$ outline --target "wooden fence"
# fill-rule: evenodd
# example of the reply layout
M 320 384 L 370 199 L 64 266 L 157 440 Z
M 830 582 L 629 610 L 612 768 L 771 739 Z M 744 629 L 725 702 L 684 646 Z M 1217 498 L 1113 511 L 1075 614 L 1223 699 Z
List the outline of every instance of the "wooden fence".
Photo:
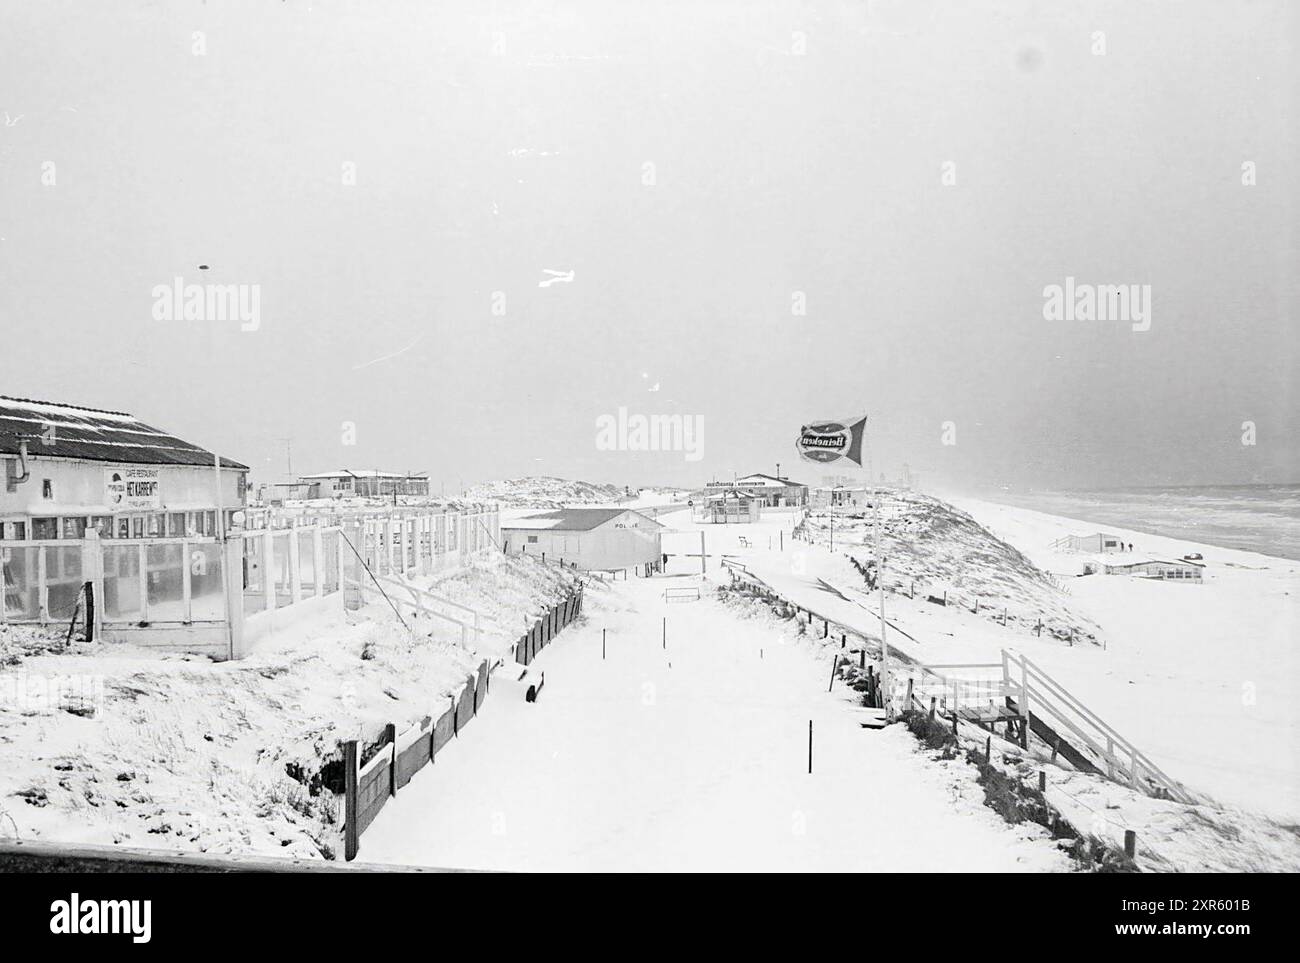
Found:
M 430 714 L 399 735 L 394 724 L 387 725 L 377 751 L 361 765 L 359 743 L 355 739 L 344 743 L 345 795 L 345 860 L 353 860 L 358 853 L 360 836 L 373 822 L 389 799 L 406 786 L 418 771 L 433 761 L 437 753 L 469 723 L 483 703 L 490 689 L 491 667 L 486 659 L 449 699 L 449 704 L 436 719 Z
M 527 667 L 545 645 L 549 644 L 558 633 L 581 614 L 583 597 L 580 585 L 578 590 L 550 609 L 534 624 L 530 630 L 522 635 L 515 645 L 515 661 Z
M 465 728 L 477 714 L 490 690 L 491 671 L 497 667 L 485 660 L 448 699 L 448 703 L 436 717 L 431 713 L 399 734 L 394 724 L 389 724 L 380 738 L 378 749 L 363 763 L 360 743 L 354 739 L 344 743 L 345 809 L 345 860 L 353 860 L 358 853 L 360 838 L 389 800 Z M 515 646 L 516 660 L 526 665 L 564 627 L 581 613 L 582 593 L 580 588 L 552 607 Z

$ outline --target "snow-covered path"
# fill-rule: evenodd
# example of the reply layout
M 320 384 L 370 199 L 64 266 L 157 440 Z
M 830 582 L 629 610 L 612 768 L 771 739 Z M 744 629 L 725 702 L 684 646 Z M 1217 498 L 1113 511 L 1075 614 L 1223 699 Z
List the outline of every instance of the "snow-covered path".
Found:
M 1034 827 L 1009 827 L 981 803 L 982 793 L 964 764 L 931 762 L 919 755 L 914 737 L 897 725 L 880 732 L 859 727 L 860 712 L 842 693 L 826 694 L 830 664 L 815 658 L 810 644 L 783 640 L 776 625 L 765 619 L 741 619 L 714 597 L 666 606 L 660 596 L 666 584 L 697 584 L 677 579 L 631 580 L 588 592 L 586 622 L 567 629 L 534 663 L 547 677 L 539 702 L 525 704 L 510 665 L 495 673 L 491 698 L 473 724 L 390 802 L 361 840 L 361 860 L 509 870 L 904 870 L 989 871 L 1070 869 L 1067 858 Z M 814 774 L 807 774 L 808 720 L 814 724 Z M 608 628 L 607 659 L 601 660 L 601 627 Z M 664 613 L 668 618 L 667 649 L 660 640 Z

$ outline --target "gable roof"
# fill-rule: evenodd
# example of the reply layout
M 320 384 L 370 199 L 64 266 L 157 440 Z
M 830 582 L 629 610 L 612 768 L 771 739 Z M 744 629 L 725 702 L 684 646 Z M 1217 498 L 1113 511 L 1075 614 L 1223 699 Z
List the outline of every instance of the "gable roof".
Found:
M 752 479 L 764 479 L 784 486 L 793 487 L 806 487 L 801 483 L 795 482 L 788 478 L 780 478 L 762 473 L 752 473 L 744 476 L 740 476 L 737 480 L 737 485 L 741 485 L 745 480 Z
M 661 523 L 635 510 L 624 508 L 568 508 L 529 515 L 509 522 L 502 522 L 501 528 L 560 531 L 590 531 L 625 513 L 630 513 L 658 527 L 664 527 Z
M 20 440 L 27 440 L 27 452 L 30 457 L 54 457 L 115 463 L 202 466 L 212 467 L 215 457 L 212 452 L 148 425 L 124 412 L 87 408 L 66 404 L 0 396 L 0 454 L 18 454 Z M 223 457 L 221 466 L 246 471 L 247 466 Z M 53 427 L 53 442 L 47 444 L 43 436 Z
M 1101 562 L 1109 568 L 1129 568 L 1152 564 L 1206 568 L 1205 563 L 1186 559 L 1178 559 L 1174 560 L 1158 557 L 1143 556 L 1136 559 L 1125 559 L 1121 561 L 1117 561 L 1108 556 Z

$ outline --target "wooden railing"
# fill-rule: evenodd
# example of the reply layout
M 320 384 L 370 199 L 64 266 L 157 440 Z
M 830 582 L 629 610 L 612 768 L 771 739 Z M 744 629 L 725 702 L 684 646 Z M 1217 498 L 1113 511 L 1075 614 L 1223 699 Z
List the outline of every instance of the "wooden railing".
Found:
M 1064 728 L 1076 749 L 1084 749 L 1097 758 L 1107 777 L 1154 796 L 1191 804 L 1199 801 L 1183 785 L 1170 777 L 1132 743 L 1104 721 L 1039 667 L 1019 653 L 1002 650 L 1003 679 L 1009 681 L 1018 678 L 1025 704 L 1019 707 L 1024 714 L 1045 716 L 1054 728 Z
M 990 727 L 999 721 L 1019 725 L 1018 733 L 1025 746 L 1030 732 L 1050 743 L 1078 765 L 1152 796 L 1190 804 L 1200 802 L 1185 786 L 1170 777 L 1134 745 L 1034 663 L 1015 651 L 1002 650 L 1000 663 L 917 665 L 894 669 L 895 704 L 900 708 L 933 709 L 940 715 Z

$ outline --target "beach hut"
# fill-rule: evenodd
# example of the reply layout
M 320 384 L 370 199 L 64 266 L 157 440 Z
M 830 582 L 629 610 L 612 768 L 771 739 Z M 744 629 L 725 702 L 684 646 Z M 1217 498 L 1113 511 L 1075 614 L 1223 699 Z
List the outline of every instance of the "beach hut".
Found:
M 1104 562 L 1103 566 L 1105 574 L 1125 575 L 1164 580 L 1201 582 L 1204 563 L 1185 559 L 1171 561 L 1166 559 L 1145 558 L 1120 562 Z
M 746 491 L 735 489 L 726 489 L 695 496 L 692 500 L 692 516 L 694 522 L 717 524 L 758 523 L 760 516 L 762 499 Z
M 1088 552 L 1101 554 L 1123 552 L 1125 543 L 1119 536 L 1106 533 L 1099 532 L 1088 535 L 1068 535 L 1053 543 L 1053 547 L 1076 552 Z

